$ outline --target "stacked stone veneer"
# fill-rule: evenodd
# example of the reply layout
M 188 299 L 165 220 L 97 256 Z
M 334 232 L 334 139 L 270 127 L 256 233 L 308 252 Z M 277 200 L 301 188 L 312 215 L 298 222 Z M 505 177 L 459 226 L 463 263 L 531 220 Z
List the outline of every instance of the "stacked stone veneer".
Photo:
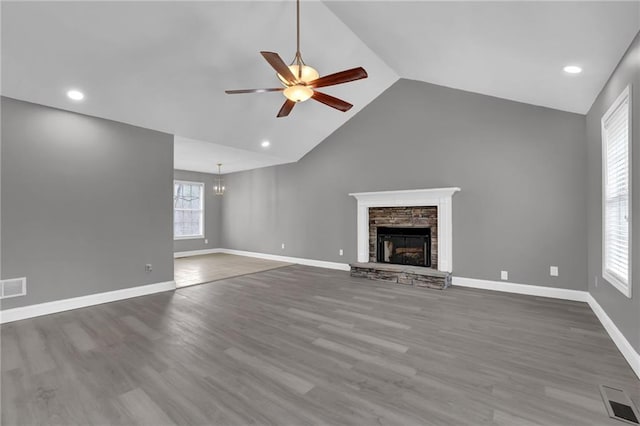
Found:
M 423 267 L 378 263 L 351 263 L 351 276 L 356 277 L 368 278 L 368 279 L 421 288 L 425 288 L 444 289 L 451 286 L 451 273 Z
M 417 206 L 415 207 L 375 207 L 369 208 L 369 262 L 377 262 L 377 227 L 427 227 L 431 228 L 431 268 L 438 269 L 438 251 L 437 206 Z

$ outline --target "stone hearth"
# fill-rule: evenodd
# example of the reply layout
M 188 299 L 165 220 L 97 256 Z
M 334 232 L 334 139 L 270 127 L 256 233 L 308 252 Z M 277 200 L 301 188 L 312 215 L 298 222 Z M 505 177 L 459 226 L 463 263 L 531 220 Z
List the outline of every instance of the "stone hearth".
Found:
M 451 273 L 429 268 L 413 266 L 381 263 L 370 263 L 355 263 L 351 264 L 351 276 L 356 277 L 368 278 L 373 280 L 389 282 L 396 284 L 424 288 L 445 289 L 451 285 Z

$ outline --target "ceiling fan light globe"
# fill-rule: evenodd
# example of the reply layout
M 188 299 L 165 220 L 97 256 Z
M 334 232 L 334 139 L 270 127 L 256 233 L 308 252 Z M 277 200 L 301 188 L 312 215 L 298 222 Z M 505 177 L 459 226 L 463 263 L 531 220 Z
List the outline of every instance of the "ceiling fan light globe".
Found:
M 311 67 L 306 65 L 302 65 L 301 75 L 299 76 L 298 64 L 288 66 L 294 76 L 304 83 L 308 83 L 319 78 L 319 74 L 318 71 Z M 287 80 L 278 73 L 277 76 L 283 84 L 288 85 Z
M 307 86 L 301 85 L 295 85 L 286 88 L 283 92 L 284 96 L 288 99 L 294 102 L 303 102 L 309 99 L 313 94 L 313 90 Z

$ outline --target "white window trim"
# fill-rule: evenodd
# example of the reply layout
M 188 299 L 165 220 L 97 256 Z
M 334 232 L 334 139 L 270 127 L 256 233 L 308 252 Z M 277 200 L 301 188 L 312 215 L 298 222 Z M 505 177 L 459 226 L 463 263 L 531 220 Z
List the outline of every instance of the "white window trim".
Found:
M 632 191 L 632 145 L 633 137 L 632 132 L 633 124 L 632 101 L 632 86 L 628 85 L 608 109 L 601 119 L 602 171 L 601 182 L 602 188 L 601 193 L 602 215 L 602 277 L 614 287 L 627 297 L 632 298 L 632 272 L 633 268 L 632 243 Z M 628 135 L 628 144 L 629 168 L 628 172 L 629 192 L 628 213 L 627 211 L 628 223 L 628 239 L 629 243 L 628 254 L 629 263 L 628 280 L 628 284 L 621 280 L 615 275 L 607 271 L 605 263 L 605 240 L 606 190 L 607 163 L 605 133 L 605 123 L 617 109 L 628 98 L 628 120 L 629 124 Z
M 181 240 L 189 240 L 204 239 L 206 234 L 205 227 L 205 187 L 204 183 L 200 182 L 189 181 L 183 180 L 174 180 L 174 191 L 176 183 L 181 184 L 196 185 L 201 187 L 201 199 L 202 209 L 200 210 L 201 218 L 201 226 L 202 234 L 197 235 L 179 236 L 175 236 L 175 232 L 173 237 L 174 241 Z M 172 215 L 177 208 L 173 207 Z M 185 210 L 193 211 L 189 209 L 182 209 Z

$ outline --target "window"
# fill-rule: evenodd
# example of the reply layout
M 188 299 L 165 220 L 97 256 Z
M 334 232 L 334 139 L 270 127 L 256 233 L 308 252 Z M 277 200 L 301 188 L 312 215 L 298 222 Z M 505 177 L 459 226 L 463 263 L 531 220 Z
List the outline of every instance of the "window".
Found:
M 630 165 L 631 151 L 631 91 L 629 86 L 622 93 L 602 118 L 603 184 L 603 277 L 610 283 L 628 297 L 631 297 L 631 267 L 630 263 L 631 233 L 631 169 Z
M 203 222 L 204 214 L 203 200 L 204 190 L 204 186 L 202 183 L 181 181 L 174 181 L 174 239 L 187 239 L 204 238 L 204 226 Z

